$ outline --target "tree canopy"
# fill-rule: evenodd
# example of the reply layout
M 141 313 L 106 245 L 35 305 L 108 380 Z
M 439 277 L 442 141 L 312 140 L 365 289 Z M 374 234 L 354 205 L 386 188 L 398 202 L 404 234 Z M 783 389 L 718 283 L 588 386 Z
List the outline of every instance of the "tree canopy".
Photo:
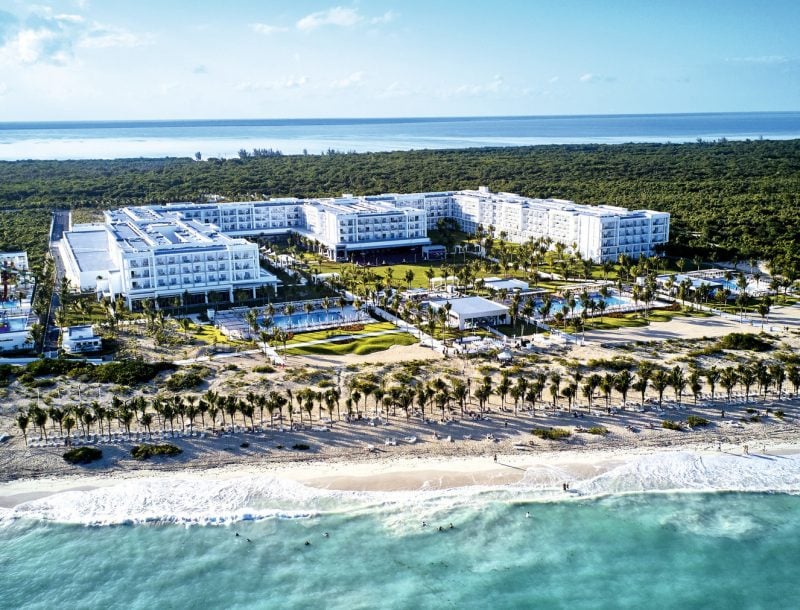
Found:
M 287 196 L 306 197 L 339 195 L 343 193 L 368 194 L 465 189 L 487 184 L 492 190 L 516 192 L 526 196 L 564 198 L 587 204 L 609 204 L 666 211 L 672 213 L 671 250 L 677 254 L 718 252 L 723 256 L 774 258 L 794 249 L 800 235 L 800 140 L 682 143 L 678 144 L 571 145 L 349 154 L 248 156 L 244 158 L 198 160 L 191 158 L 0 162 L 0 210 L 89 207 L 99 209 L 159 202 L 200 200 L 209 193 L 242 199 Z M 13 230 L 0 232 L 0 247 L 14 247 Z

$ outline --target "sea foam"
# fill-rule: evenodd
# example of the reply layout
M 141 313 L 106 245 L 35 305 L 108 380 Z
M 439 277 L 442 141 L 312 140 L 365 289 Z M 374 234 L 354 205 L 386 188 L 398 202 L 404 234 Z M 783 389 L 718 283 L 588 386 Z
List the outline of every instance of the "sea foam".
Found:
M 368 511 L 383 515 L 388 530 L 401 525 L 411 514 L 416 519 L 435 521 L 439 516 L 465 506 L 475 508 L 498 501 L 512 503 L 561 501 L 613 495 L 658 491 L 728 491 L 796 493 L 800 491 L 800 456 L 738 455 L 723 453 L 660 452 L 646 455 L 628 456 L 624 461 L 592 470 L 591 465 L 579 469 L 580 476 L 571 465 L 538 464 L 530 467 L 518 483 L 500 486 L 477 485 L 447 489 L 426 489 L 414 491 L 372 492 L 341 491 L 309 487 L 295 481 L 264 475 L 229 478 L 206 478 L 196 475 L 177 475 L 130 479 L 90 490 L 61 492 L 0 511 L 0 522 L 27 519 L 87 525 L 108 525 L 154 523 L 222 525 L 243 521 L 274 518 L 304 519 L 327 513 Z M 563 482 L 569 482 L 570 493 L 565 494 L 562 489 Z

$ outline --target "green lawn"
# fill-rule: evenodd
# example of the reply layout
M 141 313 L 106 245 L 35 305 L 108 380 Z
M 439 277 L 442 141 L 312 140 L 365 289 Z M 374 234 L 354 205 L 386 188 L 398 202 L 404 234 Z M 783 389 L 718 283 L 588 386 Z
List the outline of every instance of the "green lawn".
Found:
M 349 339 L 340 339 L 337 343 L 335 339 L 331 342 L 287 349 L 286 355 L 341 355 L 350 354 L 363 355 L 385 350 L 394 345 L 412 345 L 417 343 L 417 339 L 406 333 L 394 333 L 385 335 Z
M 362 330 L 354 331 L 336 328 L 300 333 L 295 333 L 287 343 L 287 348 L 291 348 L 293 344 L 303 343 L 316 340 L 331 339 L 335 338 L 337 335 L 342 336 L 349 336 L 382 331 L 396 331 L 397 327 L 388 322 L 366 324 Z

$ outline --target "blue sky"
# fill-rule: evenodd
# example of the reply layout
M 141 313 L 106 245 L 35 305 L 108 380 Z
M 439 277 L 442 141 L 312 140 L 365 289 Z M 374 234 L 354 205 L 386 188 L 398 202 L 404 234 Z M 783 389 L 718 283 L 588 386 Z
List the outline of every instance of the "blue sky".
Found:
M 0 121 L 45 120 L 340 117 L 584 114 L 783 110 L 800 110 L 800 1 L 674 1 L 506 0 L 363 0 L 355 2 L 248 0 L 173 2 L 165 0 L 68 0 L 40 4 L 19 0 L 0 0 Z

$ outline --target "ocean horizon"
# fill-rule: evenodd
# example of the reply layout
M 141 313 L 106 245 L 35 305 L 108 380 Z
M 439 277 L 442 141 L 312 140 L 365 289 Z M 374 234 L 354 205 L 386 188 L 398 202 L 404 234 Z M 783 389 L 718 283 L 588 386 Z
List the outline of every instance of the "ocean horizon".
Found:
M 690 142 L 701 140 L 789 139 L 800 138 L 800 111 L 777 112 L 508 116 L 259 119 L 144 120 L 0 122 L 0 160 L 171 157 L 192 157 L 198 152 L 204 157 L 235 157 L 240 150 L 271 149 L 287 154 L 319 154 L 333 150 L 339 152 L 378 152 L 429 149 L 447 149 L 565 144 L 596 144 Z

